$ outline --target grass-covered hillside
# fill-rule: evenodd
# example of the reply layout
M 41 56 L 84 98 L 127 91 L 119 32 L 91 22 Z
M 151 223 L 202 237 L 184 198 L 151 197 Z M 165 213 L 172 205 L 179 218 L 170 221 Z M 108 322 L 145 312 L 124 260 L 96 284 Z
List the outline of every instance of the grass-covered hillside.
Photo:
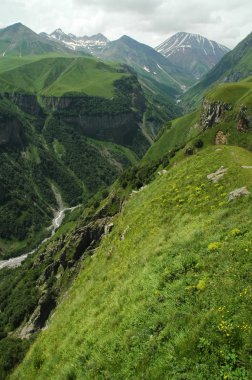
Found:
M 244 186 L 252 192 L 252 170 L 241 166 L 252 166 L 252 154 L 246 150 L 235 146 L 211 146 L 190 157 L 185 157 L 174 166 L 172 161 L 165 174 L 159 176 L 143 190 L 133 195 L 127 203 L 121 215 L 114 219 L 115 226 L 111 234 L 103 239 L 100 246 L 93 256 L 86 260 L 80 274 L 51 319 L 47 328 L 39 336 L 21 365 L 10 379 L 104 379 L 214 379 L 250 379 L 252 375 L 251 348 L 251 295 L 250 276 L 252 268 L 251 253 L 251 194 L 229 201 L 229 193 Z M 227 169 L 226 174 L 215 184 L 206 177 L 222 166 Z
M 251 128 L 252 106 L 252 87 L 251 76 L 241 81 L 230 83 L 223 83 L 216 86 L 207 93 L 200 107 L 191 114 L 187 114 L 167 124 L 164 131 L 156 142 L 147 152 L 145 156 L 146 161 L 156 160 L 161 158 L 165 154 L 181 148 L 188 147 L 196 148 L 199 140 L 208 145 L 215 143 L 217 133 L 221 131 L 225 137 L 225 144 L 238 145 L 252 149 L 252 137 L 250 132 Z M 220 111 L 217 110 L 220 106 Z
M 219 85 L 214 88 L 207 94 L 207 98 L 214 101 L 216 100 L 220 100 L 233 106 L 237 108 L 240 106 L 244 106 L 248 107 L 251 112 L 252 108 L 251 104 L 252 96 L 252 77 L 250 76 L 245 79 L 241 81 L 234 83 L 224 83 Z
M 99 96 L 107 98 L 111 98 L 114 94 L 113 82 L 128 74 L 119 73 L 119 65 L 107 65 L 92 58 L 86 58 L 80 57 L 76 58 L 66 57 L 53 57 L 47 58 L 43 57 L 39 61 L 36 56 L 30 64 L 27 58 L 23 59 L 24 64 L 10 70 L 5 65 L 5 71 L 1 72 L 4 68 L 3 64 L 0 59 L 0 87 L 1 92 L 18 92 L 36 94 L 47 96 L 53 96 L 60 97 L 67 93 L 74 93 L 85 94 L 91 96 Z M 11 63 L 17 62 L 19 59 L 10 59 Z
M 199 112 L 195 111 L 194 113 L 185 115 L 179 118 L 174 120 L 170 123 L 169 123 L 164 127 L 164 131 L 161 135 L 157 140 L 147 152 L 145 156 L 145 160 L 152 160 L 154 161 L 162 157 L 162 156 L 175 149 L 178 149 L 182 146 L 189 140 L 194 137 L 198 135 L 200 131 L 197 125 L 197 122 L 199 118 Z

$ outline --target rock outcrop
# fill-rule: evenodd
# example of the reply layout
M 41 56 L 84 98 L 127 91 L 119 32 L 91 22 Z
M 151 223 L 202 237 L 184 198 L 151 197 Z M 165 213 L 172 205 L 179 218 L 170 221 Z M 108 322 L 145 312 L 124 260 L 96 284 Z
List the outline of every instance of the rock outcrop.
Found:
M 69 282 L 78 272 L 79 264 L 86 257 L 93 254 L 101 239 L 105 235 L 110 234 L 114 226 L 110 217 L 98 219 L 94 216 L 94 219 L 86 225 L 76 228 L 69 237 L 62 237 L 48 245 L 38 256 L 33 263 L 34 270 L 39 266 L 44 265 L 48 263 L 37 281 L 37 286 L 41 292 L 39 300 L 35 309 L 32 313 L 28 321 L 22 328 L 19 335 L 22 339 L 27 338 L 44 327 L 47 321 L 57 304 L 57 299 L 62 293 L 62 282 L 66 276 Z
M 229 201 L 231 201 L 235 199 L 236 198 L 241 197 L 247 195 L 251 194 L 250 193 L 247 188 L 246 186 L 241 188 L 240 188 L 233 191 L 229 193 Z
M 37 96 L 32 94 L 14 93 L 6 93 L 2 95 L 2 96 L 9 100 L 17 106 L 24 112 L 31 115 L 39 117 L 45 117 L 44 111 L 38 101 Z
M 228 135 L 226 134 L 222 131 L 218 131 L 215 137 L 215 145 L 226 145 L 228 142 Z
M 206 98 L 204 98 L 202 105 L 200 119 L 200 123 L 203 128 L 203 130 L 206 130 L 219 123 L 220 123 L 221 120 L 225 112 L 232 109 L 232 105 L 223 102 L 217 101 L 212 102 L 210 101 Z
M 248 116 L 247 113 L 247 107 L 245 106 L 241 106 L 239 113 L 237 117 L 237 130 L 240 132 L 245 132 L 249 129 L 250 125 L 250 121 Z
M 217 171 L 208 175 L 207 174 L 207 179 L 211 180 L 213 183 L 217 183 L 220 179 L 224 177 L 224 176 L 227 172 L 228 169 L 223 166 L 221 166 Z

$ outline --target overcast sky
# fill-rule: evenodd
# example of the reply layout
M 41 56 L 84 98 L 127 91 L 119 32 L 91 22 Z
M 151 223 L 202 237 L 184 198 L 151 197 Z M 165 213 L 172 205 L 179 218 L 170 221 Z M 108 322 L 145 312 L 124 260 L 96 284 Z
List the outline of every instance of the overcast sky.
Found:
M 246 0 L 115 0 L 0 0 L 0 28 L 19 21 L 37 32 L 51 32 L 60 26 L 67 33 L 73 33 L 77 35 L 91 35 L 100 32 L 104 34 L 111 40 L 119 38 L 122 34 L 126 34 L 139 41 L 150 45 L 154 47 L 176 32 L 183 31 L 200 34 L 232 48 L 242 39 L 252 31 L 252 0 Z

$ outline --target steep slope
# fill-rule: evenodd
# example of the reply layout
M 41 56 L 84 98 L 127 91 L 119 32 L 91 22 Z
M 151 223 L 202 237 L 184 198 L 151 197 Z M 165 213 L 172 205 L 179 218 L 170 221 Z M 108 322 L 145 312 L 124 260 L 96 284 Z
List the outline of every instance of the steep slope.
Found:
M 195 112 L 186 115 L 173 121 L 171 125 L 169 123 L 164 132 L 158 140 L 148 151 L 145 157 L 146 161 L 156 160 L 161 158 L 164 154 L 189 146 L 193 149 L 194 144 L 196 148 L 199 140 L 207 144 L 235 144 L 247 148 L 251 151 L 252 145 L 251 129 L 252 107 L 252 87 L 251 76 L 242 81 L 235 83 L 224 83 L 216 86 L 206 94 L 201 106 Z
M 181 161 L 168 169 L 168 173 L 157 177 L 154 181 L 128 201 L 121 216 L 114 218 L 115 226 L 111 234 L 103 238 L 100 246 L 93 256 L 86 259 L 80 274 L 69 292 L 57 309 L 45 330 L 41 333 L 22 364 L 10 379 L 87 379 L 94 378 L 127 379 L 158 378 L 198 380 L 205 378 L 218 379 L 250 379 L 252 374 L 250 348 L 251 336 L 250 275 L 252 267 L 251 256 L 251 194 L 229 201 L 229 193 L 243 186 L 252 191 L 252 171 L 241 166 L 252 166 L 252 154 L 242 148 L 222 146 L 218 149 L 211 147 Z M 223 166 L 229 170 L 215 185 L 206 176 Z
M 104 191 L 88 202 L 88 208 L 69 217 L 53 238 L 47 242 L 19 268 L 11 271 L 3 270 L 0 282 L 0 334 L 3 338 L 0 343 L 0 374 L 7 374 L 23 356 L 35 334 L 44 326 L 81 268 L 79 277 L 62 301 L 21 368 L 21 379 L 69 378 L 149 378 L 200 379 L 205 378 L 250 379 L 252 369 L 249 352 L 251 320 L 247 283 L 251 268 L 250 205 L 252 154 L 233 145 L 238 145 L 252 149 L 252 136 L 250 128 L 251 104 L 251 77 L 239 83 L 221 85 L 209 93 L 200 110 L 175 121 L 170 129 L 158 140 L 140 165 L 127 169 L 109 191 Z M 220 168 L 212 177 L 216 183 L 206 177 Z
M 242 41 L 231 51 L 224 56 L 221 60 L 198 84 L 193 87 L 184 95 L 183 100 L 187 106 L 191 107 L 195 107 L 197 105 L 204 95 L 210 88 L 218 83 L 224 82 L 236 82 L 241 80 L 252 74 L 252 33 L 251 33 Z
M 175 94 L 175 91 L 180 92 L 185 89 L 186 85 L 191 82 L 189 75 L 178 68 L 149 46 L 142 44 L 127 36 L 124 36 L 119 39 L 111 42 L 103 49 L 99 55 L 102 58 L 108 60 L 113 60 L 123 62 L 131 66 L 136 70 L 143 81 L 148 78 L 149 82 L 146 82 L 146 86 L 152 87 L 150 83 L 153 81 L 155 82 L 163 84 L 163 88 L 167 87 L 167 92 L 171 94 Z
M 178 32 L 156 47 L 156 50 L 167 58 L 174 64 L 190 73 L 197 81 L 220 61 L 220 60 L 230 49 L 214 41 L 208 39 L 200 35 L 182 32 Z
M 69 48 L 79 51 L 85 51 L 93 55 L 99 54 L 100 51 L 108 44 L 109 40 L 105 36 L 100 33 L 92 36 L 84 36 L 78 37 L 71 33 L 67 34 L 62 31 L 63 30 L 59 28 L 50 34 L 42 33 L 43 36 L 45 36 L 51 40 L 57 40 L 61 42 Z
M 50 225 L 52 217 L 58 206 L 52 188 L 52 184 L 61 195 L 65 204 L 73 206 L 86 201 L 89 197 L 115 180 L 124 167 L 136 162 L 137 158 L 133 150 L 141 156 L 150 144 L 141 132 L 141 124 L 145 107 L 145 100 L 136 77 L 118 65 L 109 66 L 90 58 L 41 58 L 29 64 L 25 58 L 24 64 L 10 70 L 5 65 L 0 68 L 0 152 L 1 166 L 0 170 L 1 184 L 0 211 L 1 219 L 6 221 L 0 225 L 0 257 L 15 256 L 37 245 L 38 241 L 50 233 L 46 228 Z M 15 65 L 13 58 L 9 61 Z
M 11 56 L 16 56 L 20 57 L 30 55 L 35 55 L 49 53 L 59 53 L 72 54 L 71 50 L 64 45 L 55 41 L 51 41 L 46 38 L 42 36 L 37 34 L 27 27 L 20 23 L 15 24 L 0 30 L 0 56 L 4 57 Z

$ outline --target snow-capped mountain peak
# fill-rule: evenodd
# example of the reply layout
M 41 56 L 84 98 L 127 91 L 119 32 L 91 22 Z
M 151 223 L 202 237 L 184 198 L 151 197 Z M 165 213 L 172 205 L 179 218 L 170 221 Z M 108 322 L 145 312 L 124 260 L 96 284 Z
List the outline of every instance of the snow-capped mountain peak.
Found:
M 221 52 L 226 53 L 230 50 L 228 48 L 214 41 L 208 39 L 198 34 L 189 33 L 183 32 L 178 32 L 161 44 L 155 48 L 156 50 L 165 56 L 168 57 L 175 54 L 179 51 L 185 52 L 186 49 L 198 49 L 203 51 L 205 55 L 217 55 Z
M 73 50 L 84 50 L 89 52 L 92 54 L 102 50 L 107 44 L 109 41 L 104 35 L 100 33 L 92 36 L 86 36 L 78 37 L 71 33 L 67 34 L 63 32 L 61 28 L 59 28 L 50 34 L 46 34 L 47 38 L 57 40 Z
M 163 42 L 163 43 L 156 47 L 156 50 L 177 65 L 183 68 L 190 68 L 194 76 L 198 79 L 219 62 L 219 61 L 229 50 L 228 48 L 214 41 L 208 39 L 198 34 L 182 32 L 178 32 Z

